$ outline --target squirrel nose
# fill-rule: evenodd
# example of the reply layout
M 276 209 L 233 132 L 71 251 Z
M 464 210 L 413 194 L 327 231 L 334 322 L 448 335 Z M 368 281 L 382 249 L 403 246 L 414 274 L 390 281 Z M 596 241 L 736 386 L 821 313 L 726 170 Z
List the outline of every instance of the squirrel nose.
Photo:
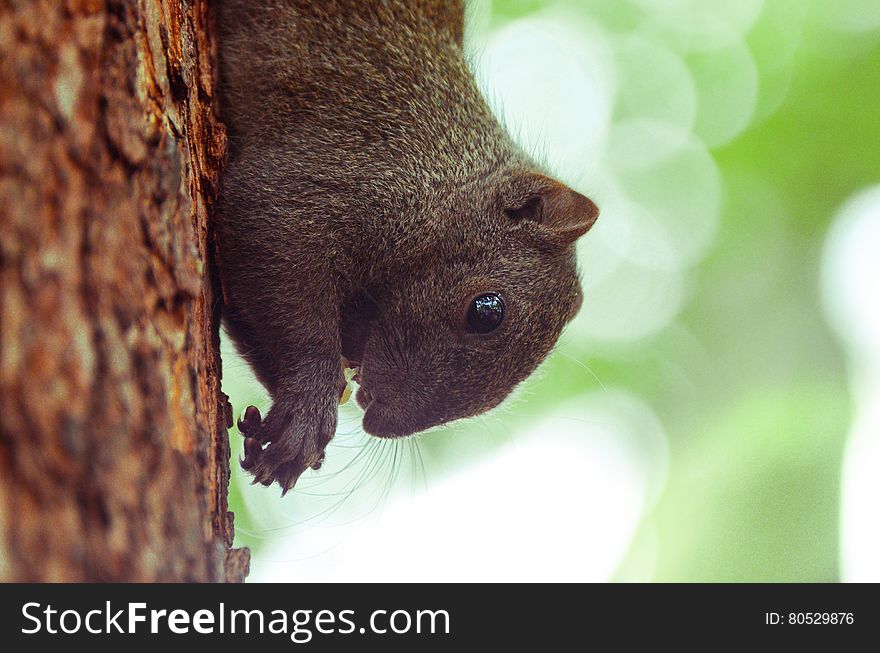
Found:
M 363 421 L 363 428 L 370 435 L 381 438 L 396 438 L 408 436 L 420 429 L 410 423 L 395 411 L 386 410 L 386 406 L 374 402 L 366 411 Z

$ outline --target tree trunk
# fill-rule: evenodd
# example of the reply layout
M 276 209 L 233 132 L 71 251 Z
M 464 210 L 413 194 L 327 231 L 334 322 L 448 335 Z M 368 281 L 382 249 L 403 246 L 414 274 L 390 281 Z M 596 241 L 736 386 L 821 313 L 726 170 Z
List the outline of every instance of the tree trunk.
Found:
M 210 219 L 226 138 L 215 112 L 215 51 L 208 0 L 0 0 L 0 359 L 0 579 L 18 581 L 204 581 L 243 580 L 248 567 L 248 550 L 232 550 L 232 514 L 227 512 L 230 406 L 221 392 L 216 281 L 212 271 Z

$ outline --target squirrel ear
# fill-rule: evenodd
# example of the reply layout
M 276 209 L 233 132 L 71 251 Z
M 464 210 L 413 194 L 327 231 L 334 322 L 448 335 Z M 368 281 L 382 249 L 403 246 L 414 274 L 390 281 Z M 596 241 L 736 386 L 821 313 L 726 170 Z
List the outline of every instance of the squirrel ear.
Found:
M 544 186 L 537 194 L 530 196 L 521 206 L 505 211 L 513 221 L 532 220 L 538 222 L 567 243 L 571 243 L 583 235 L 592 227 L 599 215 L 599 209 L 590 199 L 554 180 L 540 176 Z

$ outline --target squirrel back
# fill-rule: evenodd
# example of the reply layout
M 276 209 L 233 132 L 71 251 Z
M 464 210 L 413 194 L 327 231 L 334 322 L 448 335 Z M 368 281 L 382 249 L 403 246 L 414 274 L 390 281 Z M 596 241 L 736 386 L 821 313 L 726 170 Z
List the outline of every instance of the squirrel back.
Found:
M 373 253 L 384 246 L 390 256 L 401 248 L 424 249 L 432 235 L 442 237 L 460 221 L 457 213 L 443 210 L 456 195 L 475 192 L 485 177 L 516 164 L 525 170 L 533 166 L 506 135 L 479 93 L 462 53 L 463 10 L 459 2 L 309 2 L 256 3 L 239 0 L 225 0 L 221 4 L 223 30 L 221 34 L 224 116 L 229 128 L 232 159 L 228 175 L 255 193 L 277 188 L 278 202 L 285 202 L 296 179 L 303 202 L 312 203 L 327 227 L 325 237 L 340 230 L 334 249 L 345 250 L 352 240 L 363 244 Z M 255 171 L 257 161 L 271 165 Z

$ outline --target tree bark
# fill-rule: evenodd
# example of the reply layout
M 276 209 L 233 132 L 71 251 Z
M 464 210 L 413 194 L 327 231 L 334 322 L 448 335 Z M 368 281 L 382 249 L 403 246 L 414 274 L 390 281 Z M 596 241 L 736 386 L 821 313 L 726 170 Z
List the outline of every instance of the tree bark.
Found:
M 0 579 L 16 581 L 242 581 L 248 570 L 248 550 L 232 550 L 232 514 L 227 511 L 231 409 L 220 389 L 217 286 L 213 272 L 210 220 L 226 138 L 215 112 L 215 50 L 208 0 L 0 0 L 0 377 Z

